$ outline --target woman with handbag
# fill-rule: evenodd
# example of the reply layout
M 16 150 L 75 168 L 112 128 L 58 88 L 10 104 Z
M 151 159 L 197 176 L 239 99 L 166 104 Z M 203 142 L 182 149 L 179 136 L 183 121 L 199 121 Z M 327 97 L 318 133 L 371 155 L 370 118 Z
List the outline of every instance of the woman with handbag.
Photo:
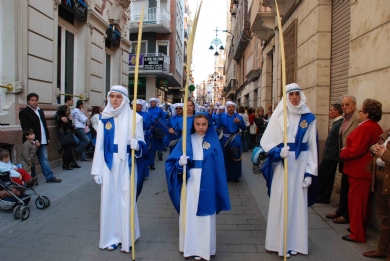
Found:
M 59 142 L 63 149 L 63 163 L 62 168 L 65 170 L 73 170 L 72 166 L 71 165 L 73 155 L 72 154 L 73 136 L 74 126 L 73 128 L 72 122 L 69 117 L 70 111 L 69 107 L 67 105 L 63 105 L 61 106 L 60 106 L 57 112 L 58 116 L 57 121 L 57 127 L 59 131 Z

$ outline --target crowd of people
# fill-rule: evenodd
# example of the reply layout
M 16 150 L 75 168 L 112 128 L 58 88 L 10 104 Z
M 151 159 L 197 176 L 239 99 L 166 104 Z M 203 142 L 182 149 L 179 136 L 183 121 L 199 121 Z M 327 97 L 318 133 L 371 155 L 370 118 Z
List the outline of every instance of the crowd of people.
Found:
M 131 248 L 129 220 L 132 213 L 135 217 L 135 240 L 140 236 L 136 199 L 141 192 L 143 181 L 149 177 L 149 171 L 155 170 L 155 158 L 163 162 L 163 151 L 169 150 L 169 156 L 165 163 L 165 169 L 169 195 L 179 215 L 179 250 L 186 257 L 192 256 L 196 260 L 209 260 L 216 252 L 216 214 L 231 209 L 227 182 L 240 182 L 242 171 L 242 153 L 247 152 L 257 146 L 261 146 L 268 156 L 261 170 L 265 178 L 270 198 L 265 246 L 268 251 L 277 252 L 279 256 L 302 254 L 308 254 L 308 207 L 314 204 L 330 204 L 337 166 L 342 174 L 339 206 L 336 212 L 327 214 L 326 218 L 337 224 L 350 224 L 349 234 L 341 237 L 345 241 L 366 243 L 366 232 L 371 215 L 372 199 L 374 194 L 381 223 L 381 232 L 378 246 L 375 250 L 362 253 L 368 257 L 386 257 L 390 261 L 390 208 L 388 175 L 390 171 L 390 130 L 383 131 L 378 123 L 382 117 L 382 103 L 373 99 L 365 99 L 358 110 L 355 96 L 343 95 L 338 103 L 331 104 L 328 117 L 333 121 L 322 154 L 322 161 L 318 162 L 319 149 L 316 118 L 307 105 L 305 94 L 299 85 L 294 83 L 286 86 L 286 108 L 282 99 L 274 109 L 269 105 L 267 113 L 262 106 L 255 108 L 238 106 L 232 101 L 201 106 L 188 99 L 187 104 L 187 120 L 183 119 L 185 103 L 161 103 L 157 97 L 147 100 L 135 99 L 136 116 L 134 120 L 127 89 L 121 86 L 112 86 L 107 95 L 107 104 L 102 112 L 100 107 L 93 107 L 90 118 L 83 112 L 83 101 L 79 100 L 72 111 L 73 97 L 67 96 L 54 117 L 58 130 L 64 171 L 80 167 L 75 160 L 90 161 L 93 154 L 92 174 L 96 183 L 101 186 L 100 249 L 113 250 L 121 246 L 121 252 L 129 252 Z M 36 154 L 47 183 L 60 183 L 60 179 L 55 178 L 48 162 L 46 147 L 50 139 L 43 110 L 38 107 L 39 95 L 32 93 L 27 96 L 28 106 L 19 113 L 23 134 L 23 168 L 15 167 L 9 160 L 8 154 L 0 150 L 0 168 L 10 168 L 13 180 L 27 187 L 37 185 L 34 160 Z M 288 204 L 287 237 L 287 253 L 284 252 L 284 204 Z M 136 184 L 134 194 L 130 194 L 131 164 L 135 164 L 134 178 Z M 288 185 L 288 201 L 284 202 L 284 182 Z M 287 116 L 287 128 L 285 133 L 283 121 L 284 112 Z M 285 162 L 288 162 L 288 179 L 284 177 Z M 183 136 L 186 132 L 186 151 L 183 152 Z M 183 179 L 186 179 L 186 193 L 182 194 Z M 135 159 L 131 157 L 131 150 L 135 150 Z M 287 145 L 283 144 L 286 133 Z M 216 158 L 220 164 L 214 164 Z

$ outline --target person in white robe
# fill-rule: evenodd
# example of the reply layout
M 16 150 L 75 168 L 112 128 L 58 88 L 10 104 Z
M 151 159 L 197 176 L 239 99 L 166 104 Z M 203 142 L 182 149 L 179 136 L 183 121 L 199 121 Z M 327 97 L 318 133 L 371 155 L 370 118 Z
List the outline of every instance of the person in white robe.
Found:
M 221 164 L 215 164 L 215 159 L 223 160 L 223 156 L 219 141 L 214 128 L 209 120 L 209 116 L 204 112 L 195 114 L 192 127 L 187 136 L 187 140 L 186 155 L 182 154 L 182 137 L 167 160 L 166 165 L 166 173 L 168 185 L 168 191 L 175 208 L 180 215 L 179 220 L 180 233 L 179 238 L 179 251 L 183 253 L 184 257 L 188 257 L 193 256 L 195 260 L 210 260 L 210 256 L 216 255 L 216 215 L 221 211 L 226 211 L 231 209 L 225 170 L 223 162 L 218 162 Z M 187 171 L 186 221 L 184 221 L 181 209 L 184 209 L 180 200 L 183 177 L 183 168 L 186 167 Z M 185 222 L 185 232 L 182 223 Z
M 131 247 L 131 233 L 130 216 L 131 200 L 134 200 L 135 237 L 134 241 L 140 237 L 140 232 L 138 218 L 137 205 L 135 200 L 137 192 L 137 185 L 134 186 L 135 190 L 132 196 L 130 192 L 131 149 L 135 150 L 136 159 L 145 153 L 146 149 L 146 145 L 144 141 L 142 117 L 136 114 L 136 126 L 135 137 L 131 137 L 133 122 L 132 110 L 130 109 L 127 88 L 120 86 L 112 86 L 107 96 L 108 103 L 103 112 L 98 125 L 97 134 L 96 145 L 91 172 L 97 184 L 101 185 L 100 233 L 99 249 L 115 250 L 121 243 L 121 252 L 129 252 Z M 137 167 L 135 165 L 135 184 L 142 181 L 138 179 Z
M 263 175 L 267 179 L 268 193 L 270 197 L 265 247 L 269 251 L 273 251 L 278 252 L 279 256 L 284 256 L 284 175 L 283 158 L 288 158 L 288 213 L 287 236 L 287 257 L 299 253 L 304 254 L 308 254 L 308 206 L 315 204 L 316 196 L 312 197 L 312 193 L 315 193 L 316 186 L 310 186 L 313 181 L 316 181 L 318 161 L 317 130 L 316 119 L 306 104 L 306 98 L 300 87 L 295 82 L 286 86 L 287 94 L 286 106 L 287 114 L 287 139 L 288 145 L 284 148 L 283 139 L 283 128 L 284 124 L 283 113 L 283 99 L 278 105 L 267 127 L 261 140 L 261 147 L 268 152 L 268 158 L 262 169 Z M 315 191 L 307 193 L 309 188 Z

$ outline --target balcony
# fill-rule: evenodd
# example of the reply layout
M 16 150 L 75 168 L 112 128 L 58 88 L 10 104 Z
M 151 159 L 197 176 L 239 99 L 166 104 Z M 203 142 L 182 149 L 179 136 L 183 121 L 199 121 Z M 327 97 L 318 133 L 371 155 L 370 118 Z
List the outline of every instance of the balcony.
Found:
M 141 53 L 140 55 L 139 70 L 156 70 L 169 71 L 170 60 L 169 56 L 166 55 L 162 53 Z M 129 57 L 129 70 L 135 70 L 135 61 L 136 55 L 134 54 L 130 54 Z
M 239 31 L 236 32 L 238 33 L 235 38 L 233 59 L 238 63 L 239 63 L 251 39 L 250 24 L 250 20 L 249 22 L 250 17 L 248 11 L 248 2 L 246 2 L 248 1 L 242 2 L 242 11 L 240 11 L 237 15 L 237 27 L 236 27 Z
M 170 71 L 170 57 L 162 53 L 140 53 L 139 70 L 139 77 L 152 76 L 159 78 L 163 78 L 167 79 L 167 83 L 169 87 L 181 87 L 182 85 L 181 80 L 174 76 Z M 129 76 L 134 75 L 135 70 L 136 56 L 135 54 L 129 54 Z
M 273 12 L 272 13 L 271 8 L 263 6 L 258 1 L 254 2 L 253 2 L 251 10 L 251 19 L 250 30 L 255 34 L 258 39 L 265 41 L 273 34 L 275 26 L 276 26 L 275 21 L 275 16 Z
M 168 11 L 161 7 L 155 7 L 147 9 L 143 16 L 143 26 L 142 31 L 145 32 L 166 33 L 170 33 L 172 32 L 170 28 L 171 16 Z M 136 10 L 132 10 L 130 16 L 130 33 L 137 33 L 139 28 L 139 24 L 141 16 L 141 9 Z

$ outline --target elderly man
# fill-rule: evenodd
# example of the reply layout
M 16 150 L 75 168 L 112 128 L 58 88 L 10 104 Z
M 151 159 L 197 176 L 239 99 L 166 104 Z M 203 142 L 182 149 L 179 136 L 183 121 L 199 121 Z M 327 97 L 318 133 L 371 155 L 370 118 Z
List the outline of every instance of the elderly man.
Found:
M 242 153 L 241 141 L 241 137 L 239 134 L 239 130 L 244 131 L 246 130 L 246 126 L 242 116 L 236 113 L 236 104 L 230 101 L 226 103 L 227 110 L 227 114 L 222 114 L 220 121 L 217 122 L 216 129 L 221 129 L 223 135 L 220 141 L 224 156 L 227 181 L 233 181 L 238 183 L 242 173 L 242 163 L 241 159 Z
M 270 196 L 265 247 L 268 251 L 277 251 L 279 256 L 285 256 L 296 255 L 297 253 L 308 254 L 308 206 L 312 205 L 317 199 L 317 197 L 310 197 L 311 190 L 317 186 L 310 186 L 312 182 L 312 178 L 317 176 L 317 155 L 318 151 L 317 142 L 317 130 L 316 119 L 306 104 L 306 98 L 299 85 L 293 83 L 286 86 L 287 95 L 286 108 L 283 108 L 283 99 L 279 104 L 275 110 L 274 115 L 269 122 L 261 140 L 261 145 L 264 150 L 268 152 L 268 157 L 262 169 L 262 171 L 267 181 L 268 191 Z M 287 182 L 288 190 L 288 202 L 284 202 L 284 169 L 283 160 L 286 157 L 288 161 L 288 178 Z M 287 253 L 284 253 L 284 204 L 288 204 L 288 212 L 287 229 L 288 233 L 287 244 Z M 284 133 L 283 114 L 285 110 L 287 113 L 287 145 L 285 148 L 283 143 Z
M 339 160 L 340 146 L 339 148 L 340 134 L 340 128 L 343 122 L 342 112 L 343 114 L 342 108 L 340 104 L 331 104 L 329 111 L 329 116 L 333 121 L 331 129 L 325 143 L 325 146 L 322 160 L 319 166 L 318 174 L 319 184 L 319 194 L 318 199 L 316 203 L 329 204 L 334 182 L 335 174 Z
M 91 173 L 94 177 L 95 182 L 101 186 L 100 230 L 100 235 L 99 248 L 111 251 L 115 249 L 121 244 L 121 252 L 129 252 L 131 245 L 130 212 L 134 210 L 130 208 L 132 200 L 134 203 L 135 239 L 140 237 L 137 206 L 135 198 L 140 193 L 139 184 L 143 182 L 142 173 L 137 172 L 137 166 L 138 162 L 131 162 L 131 150 L 135 150 L 135 157 L 138 158 L 142 156 L 146 149 L 146 145 L 144 141 L 142 117 L 136 114 L 135 125 L 135 137 L 131 137 L 131 133 L 133 128 L 133 118 L 132 111 L 129 105 L 128 94 L 127 88 L 120 86 L 112 86 L 107 96 L 107 104 L 98 125 L 95 151 L 92 166 Z M 137 185 L 133 195 L 130 192 L 130 186 L 131 164 L 136 164 L 134 181 Z
M 340 149 L 346 145 L 346 140 L 349 134 L 357 127 L 360 122 L 359 117 L 359 112 L 356 108 L 356 100 L 354 96 L 346 94 L 341 97 L 341 104 L 344 114 L 344 121 L 340 129 Z M 349 223 L 348 201 L 349 187 L 348 176 L 343 173 L 342 167 L 343 163 L 340 161 L 340 172 L 342 172 L 342 178 L 341 182 L 340 195 L 339 208 L 335 213 L 327 214 L 325 218 L 332 219 L 335 224 L 344 224 Z

